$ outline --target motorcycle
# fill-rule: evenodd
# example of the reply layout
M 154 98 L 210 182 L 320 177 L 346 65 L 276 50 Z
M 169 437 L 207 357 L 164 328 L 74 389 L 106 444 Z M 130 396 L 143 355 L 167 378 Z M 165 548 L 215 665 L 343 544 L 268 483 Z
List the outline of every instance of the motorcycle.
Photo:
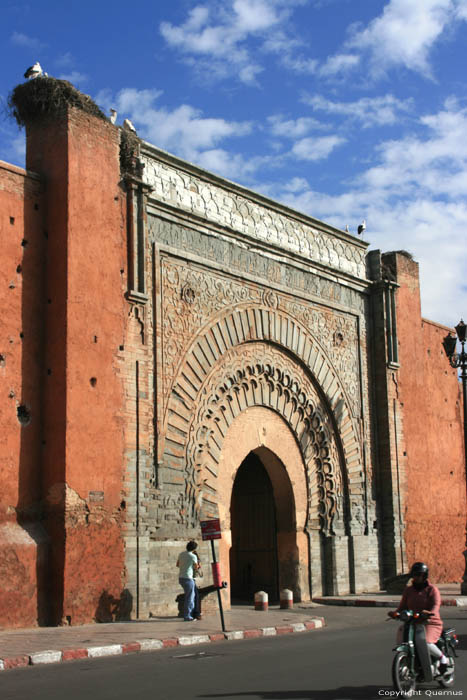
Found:
M 396 653 L 393 660 L 392 669 L 392 676 L 394 687 L 400 693 L 400 697 L 409 698 L 413 695 L 418 683 L 430 682 L 436 680 L 442 688 L 448 688 L 454 685 L 456 648 L 458 644 L 457 636 L 454 628 L 444 629 L 441 636 L 436 644 L 448 659 L 448 663 L 445 671 L 441 674 L 437 664 L 430 656 L 426 641 L 425 628 L 423 624 L 429 615 L 414 612 L 410 610 L 404 610 L 399 613 L 395 613 L 390 616 L 404 623 L 402 642 L 393 649 Z

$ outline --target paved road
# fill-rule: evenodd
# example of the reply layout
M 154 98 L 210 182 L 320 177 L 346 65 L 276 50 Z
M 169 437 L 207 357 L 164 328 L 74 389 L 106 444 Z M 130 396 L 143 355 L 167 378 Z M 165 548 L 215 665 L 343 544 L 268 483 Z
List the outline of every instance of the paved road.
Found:
M 4 672 L 0 676 L 0 699 L 6 700 L 156 700 L 374 700 L 391 697 L 390 667 L 396 623 L 385 621 L 385 609 L 327 608 L 323 612 L 328 625 L 325 629 L 309 633 L 247 641 L 227 642 L 98 660 L 85 660 L 44 667 L 26 668 Z M 434 683 L 425 687 L 435 697 L 467 696 L 467 613 L 454 608 L 442 613 L 446 623 L 457 628 L 461 642 L 456 686 L 447 693 Z M 423 692 L 422 697 L 430 697 Z

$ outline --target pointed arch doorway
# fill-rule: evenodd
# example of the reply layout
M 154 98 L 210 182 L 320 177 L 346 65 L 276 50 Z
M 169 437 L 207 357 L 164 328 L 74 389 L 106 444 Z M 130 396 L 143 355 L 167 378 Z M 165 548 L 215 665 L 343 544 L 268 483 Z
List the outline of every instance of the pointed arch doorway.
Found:
M 252 601 L 255 592 L 262 590 L 268 593 L 270 602 L 278 600 L 278 565 L 276 512 L 273 488 L 270 478 L 261 460 L 255 452 L 250 452 L 244 460 L 237 472 L 232 492 L 231 514 L 232 546 L 230 552 L 231 590 L 233 601 Z

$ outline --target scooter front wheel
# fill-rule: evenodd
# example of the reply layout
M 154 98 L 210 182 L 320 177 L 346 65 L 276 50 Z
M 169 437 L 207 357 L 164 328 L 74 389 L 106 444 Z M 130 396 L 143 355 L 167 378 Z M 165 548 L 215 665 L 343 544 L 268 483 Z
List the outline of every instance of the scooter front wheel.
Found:
M 416 688 L 416 679 L 411 670 L 410 658 L 407 653 L 403 651 L 399 651 L 394 658 L 392 666 L 392 676 L 394 687 L 396 690 L 400 692 L 401 697 L 411 697 L 411 696 Z

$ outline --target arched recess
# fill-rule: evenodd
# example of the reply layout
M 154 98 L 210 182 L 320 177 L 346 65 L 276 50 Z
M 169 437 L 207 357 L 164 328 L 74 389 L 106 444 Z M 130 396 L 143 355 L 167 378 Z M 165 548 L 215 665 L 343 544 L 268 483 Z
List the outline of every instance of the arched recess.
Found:
M 252 406 L 239 413 L 230 425 L 225 437 L 219 463 L 217 491 L 218 514 L 221 520 L 223 539 L 219 542 L 224 573 L 228 579 L 229 552 L 231 545 L 231 500 L 232 490 L 238 469 L 250 452 L 257 455 L 268 474 L 273 488 L 276 513 L 279 587 L 293 589 L 296 599 L 309 598 L 309 540 L 305 531 L 308 503 L 306 477 L 302 453 L 290 426 L 272 409 L 261 406 Z

